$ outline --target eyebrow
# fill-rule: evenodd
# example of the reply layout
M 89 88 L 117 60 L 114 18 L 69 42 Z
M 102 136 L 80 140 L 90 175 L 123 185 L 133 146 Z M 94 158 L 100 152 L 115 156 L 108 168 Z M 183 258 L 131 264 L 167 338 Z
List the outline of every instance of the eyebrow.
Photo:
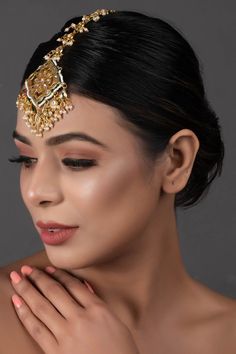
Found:
M 107 145 L 103 143 L 91 136 L 85 133 L 81 132 L 70 132 L 72 133 L 68 133 L 56 136 L 51 137 L 45 141 L 47 146 L 52 146 L 59 145 L 72 140 L 86 141 L 101 147 L 104 149 L 108 150 L 109 149 Z M 26 137 L 20 134 L 15 130 L 14 129 L 12 136 L 13 138 L 18 140 L 25 144 L 32 146 L 30 145 L 32 145 L 29 139 Z

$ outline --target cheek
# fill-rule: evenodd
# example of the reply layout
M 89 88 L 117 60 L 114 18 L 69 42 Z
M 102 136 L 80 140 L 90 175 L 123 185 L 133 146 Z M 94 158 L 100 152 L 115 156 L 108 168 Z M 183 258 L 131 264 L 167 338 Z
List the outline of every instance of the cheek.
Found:
M 116 205 L 121 203 L 121 199 L 126 195 L 130 187 L 135 171 L 128 167 L 117 163 L 110 166 L 108 170 L 103 167 L 86 172 L 78 173 L 78 178 L 75 178 L 73 188 L 70 187 L 70 192 L 73 191 L 70 195 L 70 199 L 74 205 L 77 204 L 81 213 L 85 212 L 84 217 L 86 217 L 87 213 L 91 216 L 95 217 L 99 214 L 105 212 Z
M 120 240 L 120 237 L 131 237 L 142 229 L 146 223 L 155 202 L 153 191 L 140 171 L 140 167 L 134 163 L 116 162 L 106 170 L 102 169 L 86 174 L 74 183 L 73 192 L 69 198 L 72 203 L 73 210 L 77 209 L 85 229 L 98 237 L 100 233 L 101 239 L 112 238 L 114 242 L 115 234 Z
M 23 201 L 29 211 L 29 208 L 30 204 L 28 203 L 27 194 L 27 179 L 25 174 L 21 169 L 20 176 L 20 188 L 21 194 Z

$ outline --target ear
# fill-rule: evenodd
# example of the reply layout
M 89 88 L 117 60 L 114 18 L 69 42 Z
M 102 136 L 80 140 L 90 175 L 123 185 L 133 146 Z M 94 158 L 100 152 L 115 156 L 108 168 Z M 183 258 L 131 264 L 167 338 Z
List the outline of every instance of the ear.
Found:
M 186 185 L 190 176 L 196 155 L 200 145 L 199 141 L 197 137 L 193 131 L 188 129 L 182 129 L 172 136 L 170 140 L 166 150 L 166 155 L 163 172 L 162 189 L 167 193 L 177 193 L 183 189 Z

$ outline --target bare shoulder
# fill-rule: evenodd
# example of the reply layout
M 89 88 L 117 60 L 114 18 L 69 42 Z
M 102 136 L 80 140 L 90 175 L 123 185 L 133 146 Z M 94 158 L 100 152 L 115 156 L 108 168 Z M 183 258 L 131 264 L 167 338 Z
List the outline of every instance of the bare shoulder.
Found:
M 17 261 L 6 266 L 0 269 L 0 339 L 0 353 L 9 354 L 21 353 L 28 354 L 42 354 L 42 352 L 38 346 L 31 338 L 26 331 L 19 320 L 16 314 L 13 306 L 11 300 L 14 290 L 11 285 L 9 278 L 9 273 L 13 270 L 19 271 L 21 266 L 24 264 L 29 264 L 41 267 L 49 263 L 45 254 L 40 252 L 30 257 L 25 258 Z
M 2 273 L 7 274 L 11 271 L 13 270 L 20 271 L 21 266 L 25 264 L 26 264 L 38 267 L 39 268 L 43 268 L 51 263 L 49 261 L 45 251 L 41 251 L 29 256 L 15 261 L 9 264 L 8 264 L 1 268 Z
M 222 353 L 228 352 L 226 353 L 231 354 L 232 354 L 236 353 L 236 299 L 225 297 L 227 296 L 221 295 L 220 295 L 222 303 L 225 307 L 225 311 L 223 311 L 221 316 L 219 318 L 219 335 L 221 335 L 221 340 L 219 340 L 219 345 L 222 346 Z
M 216 354 L 236 354 L 236 299 L 224 295 L 212 289 L 197 281 L 194 281 L 195 285 L 194 292 L 195 290 L 195 306 L 193 312 L 194 321 L 189 325 L 189 329 L 194 335 L 192 338 L 194 343 L 201 348 L 201 353 Z

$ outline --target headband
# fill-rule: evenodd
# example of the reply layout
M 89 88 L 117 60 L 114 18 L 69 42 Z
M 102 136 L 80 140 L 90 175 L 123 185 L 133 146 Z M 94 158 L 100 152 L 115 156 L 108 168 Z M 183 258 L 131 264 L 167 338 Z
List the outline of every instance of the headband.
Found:
M 18 95 L 16 103 L 17 107 L 24 112 L 23 120 L 24 119 L 26 124 L 36 136 L 42 137 L 44 132 L 49 130 L 53 127 L 55 123 L 63 118 L 63 114 L 68 112 L 74 108 L 69 98 L 66 90 L 67 86 L 63 79 L 62 68 L 57 63 L 62 57 L 64 48 L 67 46 L 72 46 L 75 40 L 74 36 L 78 33 L 86 32 L 90 31 L 84 26 L 91 20 L 97 22 L 100 18 L 102 16 L 115 12 L 115 10 L 97 9 L 96 11 L 88 15 L 84 15 L 81 22 L 77 24 L 73 23 L 63 31 L 67 33 L 56 40 L 61 43 L 61 44 L 44 56 L 45 62 L 36 69 L 25 81 L 23 87 Z

